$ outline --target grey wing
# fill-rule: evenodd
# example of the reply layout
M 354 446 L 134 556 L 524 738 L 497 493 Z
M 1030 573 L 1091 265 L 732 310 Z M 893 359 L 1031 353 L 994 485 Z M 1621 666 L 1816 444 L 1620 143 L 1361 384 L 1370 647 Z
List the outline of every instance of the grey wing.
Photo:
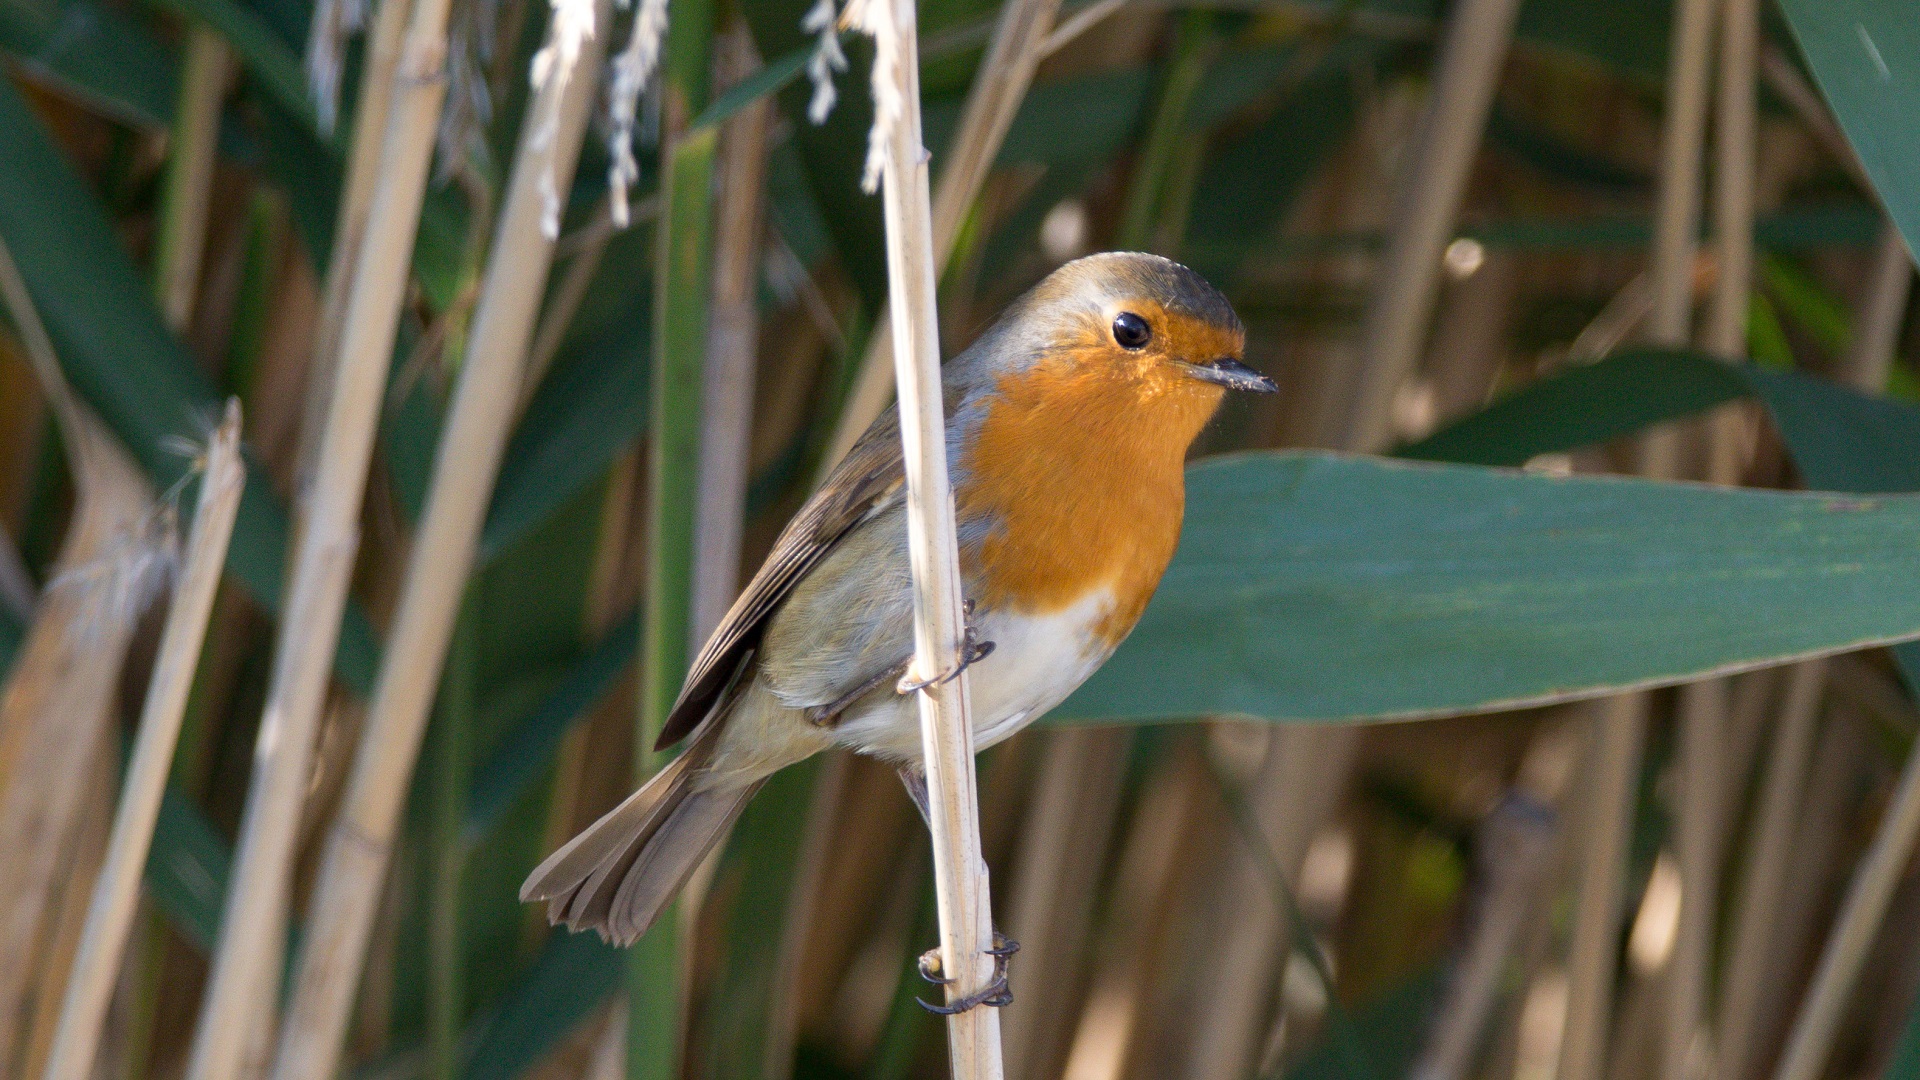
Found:
M 862 525 L 903 504 L 904 477 L 896 413 L 891 409 L 870 427 L 824 484 L 801 509 L 778 538 L 771 553 L 694 660 L 680 694 L 654 748 L 665 748 L 689 734 L 724 701 L 738 674 L 758 646 L 770 620 L 817 565 Z

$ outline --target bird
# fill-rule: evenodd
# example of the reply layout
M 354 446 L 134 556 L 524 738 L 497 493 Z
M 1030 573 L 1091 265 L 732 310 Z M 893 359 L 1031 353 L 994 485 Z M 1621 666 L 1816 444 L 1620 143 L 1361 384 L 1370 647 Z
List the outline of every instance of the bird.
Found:
M 1272 393 L 1276 383 L 1243 363 L 1245 329 L 1227 299 L 1195 271 L 1158 255 L 1110 251 L 1064 263 L 1015 301 L 970 346 L 942 366 L 946 437 L 969 638 L 967 649 L 976 752 L 1004 740 L 1061 702 L 1107 660 L 1136 624 L 1176 549 L 1184 508 L 1184 464 L 1191 445 L 1230 390 Z M 831 747 L 842 747 L 892 763 L 926 814 L 921 734 L 912 685 L 902 684 L 914 650 L 903 456 L 897 411 L 891 409 L 874 422 L 785 528 L 767 558 L 696 657 L 659 736 L 659 750 L 685 739 L 686 748 L 642 787 L 543 861 L 523 883 L 521 900 L 546 900 L 550 921 L 626 946 L 643 935 L 770 775 Z

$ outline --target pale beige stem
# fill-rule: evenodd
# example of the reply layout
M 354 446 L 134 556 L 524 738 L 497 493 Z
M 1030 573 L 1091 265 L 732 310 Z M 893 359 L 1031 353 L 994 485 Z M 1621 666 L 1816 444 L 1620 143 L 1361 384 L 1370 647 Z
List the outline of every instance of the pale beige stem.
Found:
M 224 421 L 208 446 L 200 494 L 184 558 L 159 646 L 104 861 L 95 883 L 79 950 L 72 964 L 45 1080 L 84 1080 L 92 1071 L 104 1022 L 139 899 L 147 855 L 225 557 L 244 482 L 244 468 L 239 457 L 239 403 L 230 400 Z
M 987 53 L 977 70 L 954 135 L 948 144 L 932 209 L 930 252 L 937 281 L 954 249 L 965 214 L 978 196 L 1032 79 L 1061 0 L 1008 0 L 1002 8 Z M 857 439 L 885 409 L 894 393 L 894 374 L 889 361 L 893 353 L 891 303 L 876 320 L 864 358 L 821 465 L 821 478 L 841 459 Z
M 1914 272 L 1913 263 L 1899 230 L 1889 222 L 1883 226 L 1875 247 L 1863 300 L 1854 320 L 1854 336 L 1838 376 L 1844 382 L 1866 393 L 1879 394 L 1885 391 L 1909 299 Z
M 716 166 L 719 187 L 714 226 L 713 294 L 705 362 L 691 608 L 689 654 L 695 655 L 730 607 L 737 592 L 745 514 L 758 333 L 758 289 L 772 103 L 764 97 L 742 109 L 723 128 Z M 717 42 L 737 82 L 761 66 L 743 24 Z
M 468 346 L 437 452 L 429 498 L 415 534 L 402 594 L 345 795 L 327 837 L 302 957 L 273 1073 L 276 1080 L 323 1080 L 335 1073 L 392 847 L 432 703 L 519 396 L 523 365 L 554 247 L 542 231 L 546 184 L 568 190 L 597 90 L 596 80 L 578 75 L 565 81 L 550 78 L 530 108 L 467 342 Z M 597 35 L 582 46 L 581 71 L 598 71 L 604 35 Z M 558 110 L 557 130 L 542 133 L 538 119 Z M 603 27 L 611 15 L 610 3 L 600 3 L 595 20 Z
M 358 256 L 333 371 L 334 384 L 301 528 L 264 711 L 215 955 L 186 1072 L 189 1080 L 237 1080 L 251 1025 L 264 1023 L 259 1003 L 271 1000 L 283 949 L 295 841 L 358 542 L 365 482 L 402 304 L 445 90 L 446 29 L 450 0 L 421 0 L 412 15 L 394 82 L 381 166 Z
M 1816 1080 L 1823 1072 L 1847 1004 L 1894 892 L 1912 856 L 1916 838 L 1920 838 L 1920 753 L 1910 754 L 1898 786 L 1867 851 L 1855 871 L 1838 917 L 1824 947 L 1817 973 L 1792 1027 L 1787 1046 L 1775 1075 L 1776 1080 Z
M 177 333 L 186 328 L 196 301 L 205 247 L 220 118 L 229 76 L 230 55 L 222 37 L 210 28 L 196 23 L 190 27 L 182 71 L 178 111 L 171 134 L 164 196 L 160 215 L 155 288 L 161 311 L 169 327 Z
M 66 385 L 50 340 L 9 250 L 0 240 L 0 300 L 19 334 L 42 393 L 54 408 L 75 480 L 76 506 L 55 566 L 54 583 L 45 591 L 0 698 L 0 852 L 5 852 L 5 872 L 0 874 L 0 1073 L 14 1074 L 27 1034 L 30 999 L 57 1000 L 60 987 L 33 984 L 60 917 L 59 880 L 76 842 L 87 775 L 108 734 L 115 687 L 139 611 L 118 608 L 107 599 L 123 563 L 147 543 L 151 493 L 140 470 Z
M 1011 1080 L 1042 1080 L 1056 1075 L 1072 1031 L 1074 995 L 1105 858 L 1118 818 L 1130 736 L 1127 730 L 1075 726 L 1049 732 L 1023 824 L 1013 874 L 1006 931 L 1022 944 L 1019 987 L 1014 1002 L 1003 1011 L 1007 1073 Z
M 412 5 L 410 0 L 378 0 L 374 21 L 366 36 L 361 83 L 356 99 L 351 136 L 333 236 L 307 372 L 295 467 L 296 491 L 303 491 L 319 465 L 317 458 L 333 392 L 336 361 L 367 221 L 380 175 L 396 72 Z
M 1676 856 L 1682 882 L 1681 905 L 1674 946 L 1665 971 L 1666 1002 L 1662 1014 L 1661 1075 L 1667 1080 L 1689 1080 L 1706 1075 L 1710 1063 L 1708 990 L 1718 898 L 1719 824 L 1727 719 L 1727 680 L 1715 679 L 1682 686 L 1679 695 L 1679 802 L 1676 835 Z
M 1592 771 L 1588 832 L 1580 843 L 1583 851 L 1568 968 L 1569 998 L 1557 1080 L 1596 1080 L 1605 1074 L 1607 1036 L 1611 1021 L 1619 915 L 1647 713 L 1646 695 L 1632 693 L 1594 704 L 1594 740 L 1588 768 Z
M 992 919 L 986 866 L 981 851 L 968 675 L 946 676 L 961 663 L 964 623 L 954 506 L 947 461 L 936 299 L 936 263 L 925 152 L 921 129 L 915 0 L 875 0 L 875 37 L 891 39 L 897 60 L 889 71 L 900 114 L 886 132 L 882 195 L 886 231 L 890 304 L 900 315 L 893 350 L 907 495 L 908 540 L 914 590 L 914 653 L 909 677 L 929 685 L 917 693 L 929 806 L 940 935 L 940 970 L 949 980 L 949 1001 L 981 991 L 992 977 Z M 948 1018 L 949 1058 L 955 1080 L 997 1080 L 1002 1074 L 998 1010 L 976 1007 Z
M 1691 339 L 1693 280 L 1700 202 L 1702 154 L 1707 115 L 1710 54 L 1716 0 L 1681 0 L 1676 6 L 1666 90 L 1650 271 L 1653 300 L 1647 328 L 1649 341 L 1660 346 L 1685 347 Z
M 1183 1075 L 1191 1080 L 1247 1075 L 1268 1038 L 1273 1012 L 1269 1005 L 1271 990 L 1296 945 L 1276 886 L 1292 887 L 1311 839 L 1325 826 L 1344 791 L 1360 746 L 1354 728 L 1320 725 L 1282 725 L 1270 733 L 1268 751 L 1250 790 L 1251 811 L 1261 836 L 1238 838 L 1225 859 L 1223 870 L 1228 909 L 1218 915 L 1219 926 L 1233 928 L 1206 979 L 1194 989 L 1201 996 L 1194 1009 L 1197 1024 Z M 1287 878 L 1282 884 L 1272 881 L 1273 862 Z M 1266 844 L 1267 852 L 1255 850 L 1253 843 Z
M 1391 439 L 1392 401 L 1419 358 L 1440 284 L 1442 252 L 1451 237 L 1468 184 L 1512 36 L 1518 0 L 1462 0 L 1449 17 L 1434 79 L 1433 100 L 1415 140 L 1406 150 L 1391 239 L 1366 315 L 1363 360 L 1350 404 L 1345 447 L 1362 452 L 1380 452 Z
M 1747 861 L 1739 883 L 1731 939 L 1718 1014 L 1716 1074 L 1726 1080 L 1740 1080 L 1750 1075 L 1755 1051 L 1757 1008 L 1768 972 L 1774 968 L 1775 929 L 1812 754 L 1827 663 L 1814 661 L 1793 667 L 1768 752 L 1747 848 Z

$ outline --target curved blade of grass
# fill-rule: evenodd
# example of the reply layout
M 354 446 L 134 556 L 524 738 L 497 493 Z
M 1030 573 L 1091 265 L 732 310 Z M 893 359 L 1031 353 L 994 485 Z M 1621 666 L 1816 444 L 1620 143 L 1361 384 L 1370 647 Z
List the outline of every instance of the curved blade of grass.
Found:
M 1411 719 L 1589 697 L 1920 637 L 1920 497 L 1857 498 L 1697 487 L 1609 477 L 1552 477 L 1457 466 L 1414 465 L 1316 454 L 1248 454 L 1207 461 L 1188 474 L 1188 525 L 1177 555 L 1143 621 L 1122 651 L 1056 714 L 1066 719 L 1162 720 L 1204 715 L 1290 721 Z
M 1920 243 L 1920 171 L 1913 167 L 1920 158 L 1920 130 L 1911 121 L 1920 108 L 1920 19 L 1913 4 L 1879 0 L 1782 0 L 1780 6 L 1819 86 L 1889 214 L 1912 250 Z

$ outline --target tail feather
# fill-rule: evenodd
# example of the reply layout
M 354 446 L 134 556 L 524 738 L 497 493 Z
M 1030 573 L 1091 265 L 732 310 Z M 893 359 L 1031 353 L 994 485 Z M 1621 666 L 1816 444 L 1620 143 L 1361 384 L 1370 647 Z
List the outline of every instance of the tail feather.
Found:
M 522 901 L 547 899 L 549 920 L 576 930 L 595 929 L 605 939 L 624 947 L 644 934 L 707 853 L 737 817 L 759 785 L 706 789 L 695 786 L 703 763 L 709 755 L 714 732 L 711 728 L 681 755 L 620 804 L 557 851 L 531 873 L 520 891 Z

